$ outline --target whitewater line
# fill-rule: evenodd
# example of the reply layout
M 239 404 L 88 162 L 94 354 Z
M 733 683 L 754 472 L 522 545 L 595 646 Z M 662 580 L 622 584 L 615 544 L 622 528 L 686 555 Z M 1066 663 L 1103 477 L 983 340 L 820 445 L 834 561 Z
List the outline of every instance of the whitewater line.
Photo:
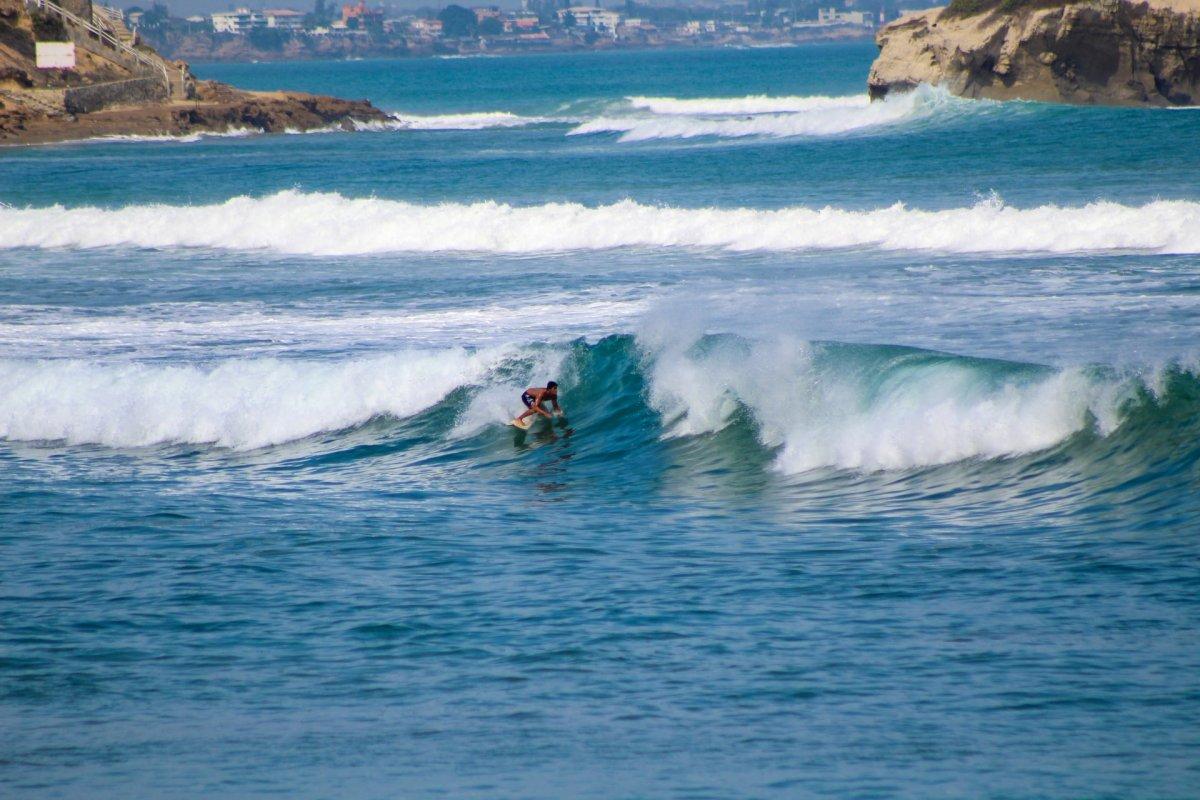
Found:
M 847 96 L 784 96 L 750 95 L 739 97 L 717 97 L 691 98 L 632 96 L 626 98 L 631 107 L 661 115 L 682 115 L 686 116 L 767 114 L 821 110 L 836 108 L 864 108 L 870 105 L 870 99 L 865 93 Z
M 747 208 L 685 208 L 642 204 L 629 200 L 596 207 L 567 202 L 521 207 L 497 202 L 420 204 L 374 198 L 351 199 L 335 193 L 307 193 L 291 190 L 259 198 L 239 197 L 211 205 L 134 205 L 112 209 L 93 207 L 0 208 L 0 249 L 25 248 L 84 249 L 114 247 L 262 250 L 299 255 L 354 255 L 395 252 L 537 253 L 620 248 L 697 248 L 736 251 L 805 251 L 846 248 L 929 251 L 955 253 L 1144 251 L 1154 253 L 1200 253 L 1200 201 L 1162 200 L 1139 205 L 1095 202 L 1080 206 L 1009 207 L 995 198 L 951 210 L 918 210 L 900 204 L 869 210 L 798 206 L 772 210 Z

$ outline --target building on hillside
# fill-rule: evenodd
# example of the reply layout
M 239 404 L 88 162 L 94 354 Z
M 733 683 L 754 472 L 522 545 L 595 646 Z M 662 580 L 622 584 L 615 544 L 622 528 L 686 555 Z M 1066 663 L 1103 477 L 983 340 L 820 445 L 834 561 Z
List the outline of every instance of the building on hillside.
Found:
M 574 20 L 574 25 L 579 28 L 589 29 L 599 32 L 614 34 L 618 25 L 620 24 L 621 16 L 618 12 L 607 10 L 598 7 L 582 6 L 574 6 L 562 9 L 557 12 L 559 22 L 565 24 L 568 16 Z
M 537 16 L 523 12 L 519 12 L 508 17 L 503 20 L 504 30 L 511 33 L 515 32 L 519 33 L 536 31 L 540 26 L 540 22 Z
M 408 31 L 413 35 L 419 38 L 426 39 L 431 39 L 441 37 L 443 32 L 443 24 L 441 20 L 437 19 L 425 19 L 424 18 L 411 20 L 408 24 Z
M 291 9 L 264 9 L 262 13 L 266 21 L 266 27 L 285 30 L 298 31 L 303 29 L 304 13 Z
M 646 41 L 658 32 L 656 26 L 644 19 L 625 17 L 617 29 L 617 34 L 620 39 Z
M 345 28 L 354 29 L 382 26 L 384 14 L 382 9 L 368 8 L 364 0 L 360 0 L 356 5 L 343 5 L 341 22 Z
M 818 23 L 824 25 L 834 25 L 843 24 L 865 26 L 873 25 L 873 15 L 866 11 L 842 11 L 832 8 L 818 8 Z
M 501 10 L 497 7 L 494 6 L 490 7 L 475 7 L 471 9 L 475 16 L 477 24 L 481 24 L 487 19 L 495 19 L 499 20 L 501 17 Z
M 266 27 L 266 18 L 262 13 L 244 8 L 239 8 L 234 11 L 213 13 L 211 17 L 212 27 L 215 32 L 221 33 L 244 34 L 256 29 Z
M 718 32 L 719 28 L 718 23 L 714 20 L 692 20 L 683 23 L 676 28 L 677 35 L 691 37 L 696 37 L 705 34 L 714 34 Z

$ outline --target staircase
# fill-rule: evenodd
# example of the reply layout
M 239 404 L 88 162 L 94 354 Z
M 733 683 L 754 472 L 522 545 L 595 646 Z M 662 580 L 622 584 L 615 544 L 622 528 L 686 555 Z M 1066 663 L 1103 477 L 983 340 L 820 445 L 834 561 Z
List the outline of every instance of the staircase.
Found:
M 100 27 L 108 28 L 116 37 L 119 41 L 131 47 L 134 45 L 136 36 L 134 32 L 130 31 L 125 22 L 124 13 L 119 9 L 107 6 L 93 5 L 93 23 Z
M 169 98 L 180 99 L 186 97 L 186 78 L 182 69 L 170 64 L 153 51 L 143 52 L 132 45 L 133 34 L 129 32 L 122 19 L 119 28 L 112 24 L 110 14 L 121 14 L 117 10 L 104 7 L 93 7 L 92 20 L 86 20 L 62 7 L 52 0 L 25 0 L 28 6 L 56 15 L 63 21 L 77 44 L 98 55 L 144 76 L 154 76 L 161 80 Z M 122 31 L 129 37 L 128 41 L 122 41 Z

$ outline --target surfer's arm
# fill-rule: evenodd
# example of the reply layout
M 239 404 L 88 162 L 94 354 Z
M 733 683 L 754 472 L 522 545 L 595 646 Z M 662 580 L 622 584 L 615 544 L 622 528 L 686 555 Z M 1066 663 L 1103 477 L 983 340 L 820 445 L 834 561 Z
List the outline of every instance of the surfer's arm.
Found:
M 545 410 L 542 406 L 545 399 L 546 389 L 542 389 L 535 393 L 535 402 L 532 408 L 539 414 L 549 419 L 552 418 L 550 413 Z

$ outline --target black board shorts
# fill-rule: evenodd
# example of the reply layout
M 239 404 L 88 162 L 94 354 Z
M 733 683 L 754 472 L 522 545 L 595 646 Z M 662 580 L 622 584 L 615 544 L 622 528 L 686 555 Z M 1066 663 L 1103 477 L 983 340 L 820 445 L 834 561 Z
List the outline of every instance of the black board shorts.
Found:
M 521 396 L 521 400 L 527 408 L 533 408 L 534 404 L 534 397 L 527 392 L 523 392 Z

